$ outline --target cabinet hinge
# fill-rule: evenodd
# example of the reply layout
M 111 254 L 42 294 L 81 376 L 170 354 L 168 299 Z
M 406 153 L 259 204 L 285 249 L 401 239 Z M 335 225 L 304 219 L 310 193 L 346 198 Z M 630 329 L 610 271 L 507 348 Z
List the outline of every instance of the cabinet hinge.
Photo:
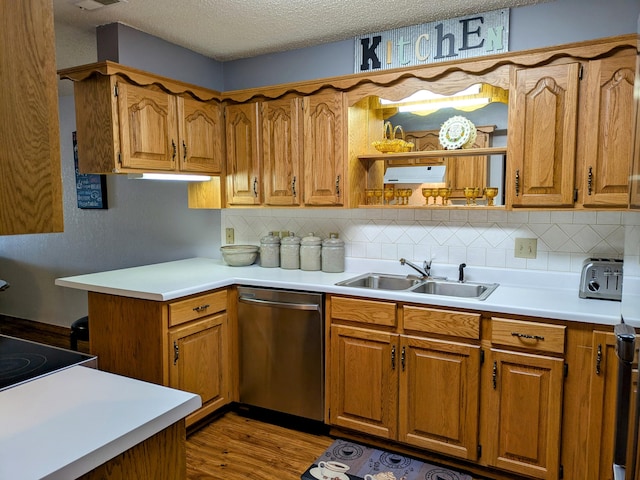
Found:
M 114 86 L 114 96 L 117 97 L 118 97 L 118 87 L 117 82 Z
M 483 446 L 479 445 L 477 447 L 477 458 L 480 459 L 482 454 L 482 447 Z
M 563 479 L 564 477 L 564 472 L 563 465 L 560 465 L 559 468 L 559 479 Z
M 568 377 L 568 363 L 564 363 L 564 367 L 563 372 L 565 378 Z
M 574 188 L 574 192 L 573 199 L 574 202 L 577 202 L 578 198 L 578 189 L 576 188 Z
M 483 365 L 485 360 L 485 354 L 484 350 L 481 349 L 480 352 L 480 365 Z
M 122 162 L 121 161 L 121 154 L 119 151 L 117 154 L 117 161 L 120 166 L 121 166 Z
M 582 80 L 583 78 L 584 66 L 585 65 L 581 64 L 579 70 L 579 80 Z

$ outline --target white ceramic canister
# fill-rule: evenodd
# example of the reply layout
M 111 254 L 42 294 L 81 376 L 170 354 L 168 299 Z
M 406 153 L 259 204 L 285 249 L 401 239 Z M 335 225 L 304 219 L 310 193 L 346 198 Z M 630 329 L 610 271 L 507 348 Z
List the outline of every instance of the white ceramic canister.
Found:
M 260 243 L 260 265 L 263 267 L 271 268 L 280 266 L 280 237 L 273 232 L 269 232 L 269 235 L 261 238 Z
M 322 251 L 321 256 L 322 262 L 322 272 L 337 273 L 344 272 L 345 266 L 345 248 L 344 241 L 338 238 L 338 234 L 332 233 L 329 238 L 324 240 L 322 243 Z
M 280 246 L 280 266 L 284 269 L 300 269 L 300 249 L 301 239 L 292 232 L 290 232 L 289 235 L 282 238 Z
M 322 239 L 314 235 L 313 233 L 310 233 L 301 239 L 300 254 L 300 267 L 302 270 L 313 271 L 317 271 L 321 269 L 321 259 Z

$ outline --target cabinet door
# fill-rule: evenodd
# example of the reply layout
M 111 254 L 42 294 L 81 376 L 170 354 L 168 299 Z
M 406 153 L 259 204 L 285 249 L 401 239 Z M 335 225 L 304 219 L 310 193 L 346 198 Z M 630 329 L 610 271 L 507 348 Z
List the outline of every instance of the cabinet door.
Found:
M 297 98 L 268 101 L 261 104 L 261 115 L 262 127 L 264 187 L 265 204 L 272 205 L 300 205 L 301 180 L 300 176 L 302 155 L 301 144 L 301 100 Z
M 508 471 L 536 478 L 549 479 L 559 479 L 560 436 L 562 409 L 563 377 L 563 360 L 539 355 L 520 353 L 491 349 L 489 367 L 489 381 L 483 415 L 487 422 L 486 437 L 482 441 L 483 455 L 489 465 Z
M 227 331 L 227 313 L 223 313 L 171 329 L 169 333 L 169 386 L 178 389 L 183 390 L 200 395 L 202 400 L 202 408 L 189 417 L 188 423 L 192 423 L 224 405 L 230 401 L 230 379 Z
M 613 333 L 594 331 L 593 336 L 592 371 L 590 381 L 588 425 L 586 479 L 591 480 L 611 480 L 613 476 L 612 467 L 613 461 L 615 426 L 615 409 L 617 377 L 617 359 L 615 349 L 616 337 Z
M 31 0 L 27 1 L 0 3 L 0 66 L 2 90 L 0 104 L 3 120 L 0 126 L 0 140 L 2 147 L 0 158 L 0 235 L 63 232 L 63 213 L 59 117 L 55 51 L 53 9 L 51 0 Z
M 414 150 L 418 152 L 439 150 L 443 150 L 443 149 L 439 141 L 439 130 L 430 130 L 428 131 L 417 131 L 407 132 L 405 136 L 406 141 L 414 143 Z M 445 160 L 444 158 L 437 158 L 398 159 L 385 159 L 386 166 L 424 165 L 434 165 L 443 164 Z
M 120 128 L 120 161 L 123 168 L 172 171 L 177 170 L 178 133 L 176 99 L 173 95 L 146 87 L 141 87 L 129 84 L 120 80 L 117 84 L 118 92 L 118 105 Z
M 487 168 L 488 156 L 473 156 L 471 157 L 451 157 L 446 159 L 446 185 L 452 189 L 450 198 L 464 198 L 464 187 L 480 187 L 481 196 L 487 184 Z M 478 128 L 477 133 L 477 137 L 472 148 L 482 148 L 489 147 L 491 142 L 491 134 L 486 131 L 482 131 Z M 491 133 L 494 128 L 489 128 Z
M 345 201 L 344 196 L 346 189 L 345 166 L 346 146 L 346 110 L 344 93 L 330 91 L 313 95 L 303 98 L 304 139 L 303 143 L 304 167 L 304 197 L 306 205 L 343 205 Z
M 179 155 L 181 171 L 214 174 L 220 174 L 222 167 L 222 162 L 224 161 L 223 112 L 221 105 L 216 102 L 202 102 L 189 97 L 178 97 L 180 125 L 180 138 Z
M 579 63 L 572 63 L 535 68 L 518 69 L 513 72 L 509 106 L 509 125 L 506 184 L 509 202 L 515 207 L 544 206 L 571 206 L 573 202 L 577 120 Z
M 227 179 L 227 203 L 231 205 L 257 205 L 261 203 L 259 135 L 258 116 L 258 103 L 242 104 L 226 106 L 226 121 Z
M 331 391 L 330 398 L 330 423 L 337 426 L 348 428 L 364 433 L 395 440 L 397 431 L 397 403 L 399 356 L 397 335 L 372 330 L 339 326 L 331 326 L 331 364 L 329 379 Z
M 474 461 L 477 457 L 479 400 L 479 369 L 480 347 L 468 344 L 406 336 L 401 336 L 399 420 L 399 441 L 415 446 Z
M 633 153 L 634 113 L 633 95 L 635 72 L 635 54 L 628 54 L 591 61 L 586 64 L 584 117 L 581 121 L 583 135 L 579 151 L 583 160 L 582 189 L 584 206 L 604 207 L 608 206 L 621 207 L 627 206 L 630 165 Z

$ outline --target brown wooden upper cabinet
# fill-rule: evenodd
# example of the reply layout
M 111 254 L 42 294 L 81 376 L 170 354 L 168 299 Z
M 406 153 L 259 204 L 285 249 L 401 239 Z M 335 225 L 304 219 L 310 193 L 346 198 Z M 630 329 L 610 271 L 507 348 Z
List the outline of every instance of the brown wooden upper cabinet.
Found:
M 301 195 L 303 182 L 301 177 L 302 169 L 302 100 L 299 96 L 275 100 L 266 101 L 261 104 L 263 158 L 264 194 L 264 203 L 268 205 L 297 206 L 301 204 Z
M 347 111 L 345 95 L 340 91 L 327 90 L 304 98 L 303 108 L 304 190 L 304 201 L 305 205 L 317 206 L 344 205 L 347 186 L 345 155 L 347 146 Z
M 577 165 L 581 175 L 579 186 L 582 196 L 582 204 L 586 207 L 624 207 L 628 205 L 630 167 L 633 151 L 634 125 L 634 106 L 632 101 L 635 75 L 635 55 L 630 51 L 610 57 L 591 61 L 585 64 L 585 71 L 583 80 L 585 92 L 584 101 L 579 103 L 584 107 L 580 120 L 580 138 L 578 151 L 581 165 Z
M 74 80 L 79 167 L 80 173 L 139 173 L 144 172 L 221 174 L 224 159 L 222 106 L 213 98 L 216 93 L 134 70 L 108 61 L 59 72 L 61 77 Z M 192 90 L 205 97 L 207 102 L 195 97 Z
M 0 137 L 3 147 L 0 156 L 0 235 L 63 232 L 63 213 L 58 100 L 56 78 L 53 9 L 51 0 L 31 0 L 18 2 L 0 2 L 0 66 L 3 94 L 0 98 L 0 110 L 5 120 L 0 128 Z
M 261 205 L 261 197 L 262 185 L 261 180 L 259 110 L 259 102 L 242 104 L 228 105 L 225 112 L 227 164 L 227 205 Z
M 580 63 L 574 62 L 565 64 L 513 70 L 510 92 L 507 165 L 505 182 L 508 195 L 508 202 L 515 207 L 544 206 L 553 207 L 572 206 L 574 201 L 574 169 L 576 154 L 576 138 Z
M 344 204 L 346 170 L 344 158 L 346 145 L 346 129 L 344 95 L 337 91 L 326 91 L 303 97 L 289 96 L 274 100 L 228 105 L 226 113 L 227 170 L 227 204 L 232 205 L 253 205 L 292 206 L 306 205 L 319 206 L 339 206 Z

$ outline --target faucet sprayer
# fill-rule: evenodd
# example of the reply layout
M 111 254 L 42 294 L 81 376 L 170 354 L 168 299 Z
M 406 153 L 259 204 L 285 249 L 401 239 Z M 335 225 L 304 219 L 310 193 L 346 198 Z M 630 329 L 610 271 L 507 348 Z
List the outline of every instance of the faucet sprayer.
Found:
M 459 276 L 458 281 L 461 283 L 465 282 L 464 281 L 464 268 L 467 266 L 466 263 L 461 263 L 459 266 Z

